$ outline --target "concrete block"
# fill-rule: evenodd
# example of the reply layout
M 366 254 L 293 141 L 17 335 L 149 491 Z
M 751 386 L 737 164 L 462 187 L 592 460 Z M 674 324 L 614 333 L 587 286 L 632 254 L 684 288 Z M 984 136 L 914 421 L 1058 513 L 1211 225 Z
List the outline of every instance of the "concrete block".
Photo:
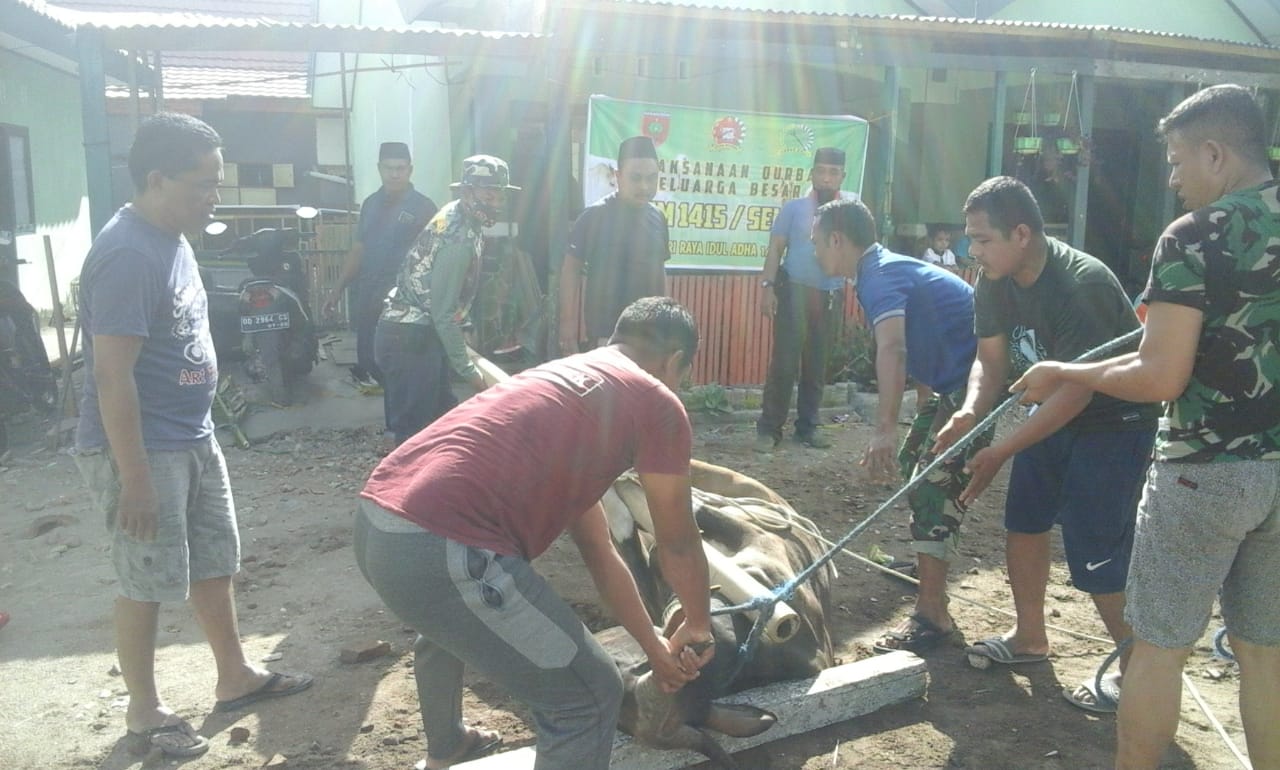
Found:
M 733 753 L 796 734 L 802 733 L 871 713 L 880 708 L 924 696 L 927 685 L 927 672 L 924 660 L 909 652 L 893 652 L 827 669 L 812 679 L 772 684 L 726 697 L 723 702 L 748 704 L 770 711 L 778 717 L 778 722 L 762 734 L 747 738 L 731 738 L 712 733 L 726 750 Z M 641 746 L 628 736 L 617 734 L 610 767 L 616 770 L 675 770 L 704 762 L 706 757 L 687 751 L 660 751 Z M 531 746 L 453 766 L 455 770 L 529 770 L 534 766 L 535 752 Z

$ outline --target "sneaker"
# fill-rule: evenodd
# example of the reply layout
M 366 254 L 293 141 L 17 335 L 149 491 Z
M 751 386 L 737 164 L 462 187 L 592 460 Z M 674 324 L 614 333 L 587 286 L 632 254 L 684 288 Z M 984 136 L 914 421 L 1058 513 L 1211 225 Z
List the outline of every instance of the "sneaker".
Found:
M 796 441 L 809 447 L 817 449 L 826 449 L 832 446 L 832 441 L 819 431 L 815 430 L 814 432 L 802 435 L 798 433 L 795 437 Z
M 773 436 L 766 434 L 757 434 L 753 447 L 755 452 L 763 454 L 771 454 L 774 450 L 778 442 Z

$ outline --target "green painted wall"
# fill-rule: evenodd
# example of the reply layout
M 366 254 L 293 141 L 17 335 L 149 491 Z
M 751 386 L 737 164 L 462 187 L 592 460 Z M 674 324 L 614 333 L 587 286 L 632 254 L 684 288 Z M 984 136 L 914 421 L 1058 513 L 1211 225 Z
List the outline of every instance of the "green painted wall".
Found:
M 35 212 L 41 224 L 59 224 L 75 218 L 79 209 L 79 197 L 85 193 L 83 144 L 78 83 L 74 76 L 9 51 L 0 51 L 0 121 L 27 127 L 30 133 L 33 171 L 35 179 Z
M 1190 35 L 1195 37 L 1257 43 L 1258 39 L 1231 9 L 1225 0 L 1197 0 L 1193 2 L 1168 2 L 1164 0 L 1078 0 L 1015 0 L 993 16 L 999 19 L 1091 25 L 1103 25 Z
M 8 50 L 0 50 L 0 122 L 26 127 L 29 135 L 37 233 L 18 236 L 17 244 L 18 258 L 29 263 L 19 267 L 19 285 L 29 301 L 39 309 L 46 310 L 52 306 L 42 235 L 48 234 L 52 240 L 60 297 L 66 298 L 71 281 L 76 278 L 91 240 L 88 213 L 83 140 L 78 81 L 74 76 Z

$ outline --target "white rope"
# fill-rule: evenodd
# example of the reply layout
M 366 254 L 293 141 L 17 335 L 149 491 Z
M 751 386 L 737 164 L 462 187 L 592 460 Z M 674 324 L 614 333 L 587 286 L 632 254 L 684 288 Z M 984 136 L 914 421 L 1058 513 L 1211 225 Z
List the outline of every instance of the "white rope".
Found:
M 1182 681 L 1192 698 L 1244 770 L 1252 770 L 1252 766 L 1248 758 L 1240 750 L 1187 674 L 1181 673 Z M 859 562 L 890 576 L 903 580 L 918 586 L 919 579 L 890 568 L 846 548 L 840 548 L 841 552 Z M 1112 639 L 1095 636 L 1067 628 L 1046 623 L 1045 628 L 1080 639 L 1108 644 L 1115 644 Z M 958 595 L 953 597 L 962 603 L 1011 618 L 1016 618 L 1016 613 Z M 817 534 L 819 541 L 830 548 L 834 543 Z

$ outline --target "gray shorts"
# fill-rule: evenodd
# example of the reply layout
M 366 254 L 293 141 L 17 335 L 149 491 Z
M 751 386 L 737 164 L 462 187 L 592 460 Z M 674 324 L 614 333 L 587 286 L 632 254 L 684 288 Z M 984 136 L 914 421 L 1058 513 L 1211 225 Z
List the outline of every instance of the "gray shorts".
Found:
M 1208 626 L 1215 595 L 1221 592 L 1222 614 L 1231 635 L 1264 647 L 1280 644 L 1280 461 L 1240 461 L 1209 464 L 1153 462 L 1137 517 L 1135 538 L 1127 586 L 1126 618 L 1139 639 L 1170 649 L 1192 646 Z
M 225 459 L 214 437 L 206 441 L 185 450 L 147 451 L 147 455 L 159 505 L 156 539 L 151 542 L 138 541 L 121 531 L 114 523 L 121 483 L 114 462 L 106 449 L 80 450 L 74 456 L 98 509 L 105 515 L 107 529 L 112 534 L 111 556 L 119 581 L 119 593 L 126 598 L 144 602 L 182 601 L 188 598 L 190 583 L 236 574 L 239 567 L 239 536 Z

